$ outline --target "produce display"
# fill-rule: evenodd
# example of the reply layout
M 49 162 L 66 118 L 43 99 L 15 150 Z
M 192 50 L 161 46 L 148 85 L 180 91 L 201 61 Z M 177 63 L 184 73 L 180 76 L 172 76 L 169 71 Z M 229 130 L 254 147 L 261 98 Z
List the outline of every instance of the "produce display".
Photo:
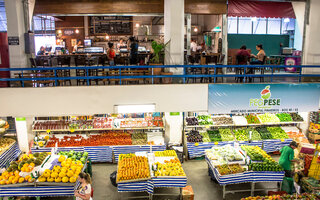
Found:
M 291 116 L 293 121 L 299 121 L 297 122 L 301 121 L 304 121 L 304 119 L 297 113 L 290 113 Z
M 316 194 L 302 193 L 304 194 L 294 194 L 290 195 L 290 194 L 279 195 L 265 196 L 261 196 L 251 197 L 241 198 L 241 200 L 319 200 L 320 198 L 320 196 L 319 196 Z
M 0 141 L 0 154 L 8 149 L 12 144 L 16 142 L 14 139 L 8 138 L 1 138 Z
M 216 147 L 212 147 L 212 151 L 215 156 L 216 157 L 220 157 L 220 159 L 225 161 L 228 162 L 235 161 L 239 161 L 243 160 L 243 158 L 241 154 L 240 154 L 238 150 L 229 145 L 224 145 L 226 146 Z
M 190 132 L 186 134 L 187 136 L 187 141 L 190 142 L 202 142 L 202 137 L 204 136 L 200 135 L 199 131 L 193 130 L 190 131 Z
M 240 173 L 244 172 L 244 169 L 238 164 L 229 164 L 231 165 L 223 164 L 225 165 L 220 165 L 216 166 L 217 169 L 221 175 L 226 175 Z
M 50 138 L 46 146 L 47 147 L 54 147 L 57 142 L 59 147 L 66 147 L 87 146 L 94 146 L 115 145 L 132 145 L 132 143 L 131 134 L 121 131 L 111 131 L 105 133 L 94 135 L 89 135 L 86 139 L 84 136 L 76 135 L 66 135 L 62 137 L 64 138 L 58 138 L 54 135 Z
M 199 125 L 213 125 L 213 123 L 212 119 L 210 115 L 200 115 L 196 118 L 198 118 L 198 121 Z
M 186 175 L 178 158 L 175 158 L 168 161 L 165 160 L 164 163 L 157 162 L 155 163 L 156 167 L 156 171 L 155 169 L 154 174 L 156 177 L 163 176 L 186 176 Z
M 195 117 L 187 117 L 186 120 L 188 126 L 200 125 L 199 124 L 198 119 Z
M 4 121 L 6 120 L 0 119 L 0 135 L 5 134 L 6 130 L 10 127 L 9 126 L 8 122 Z
M 219 128 L 219 132 L 221 136 L 222 141 L 233 141 L 234 139 L 234 137 L 230 129 L 228 128 L 224 128 L 226 129 L 221 128 L 220 130 Z
M 280 122 L 279 118 L 274 114 L 267 113 L 263 114 L 258 115 L 259 120 L 260 118 L 261 123 L 278 123 Z
M 310 121 L 309 129 L 308 129 L 310 133 L 312 133 L 316 134 L 320 133 L 320 124 L 315 123 L 311 122 Z
M 290 114 L 288 113 L 279 113 L 275 115 L 279 118 L 280 122 L 291 122 L 292 120 L 292 118 Z
M 69 129 L 69 121 L 61 120 L 58 121 L 52 120 L 48 121 L 36 121 L 33 126 L 33 130 L 56 130 Z
M 143 145 L 147 144 L 148 140 L 147 135 L 146 133 L 135 133 L 133 134 L 132 135 L 132 144 L 135 145 Z
M 71 151 L 67 152 L 69 151 L 61 151 L 57 154 L 61 156 L 58 158 L 62 160 L 61 161 L 59 160 L 57 161 L 63 162 L 65 159 L 62 158 L 69 158 L 73 161 L 77 161 L 78 160 L 82 162 L 84 165 L 88 157 L 88 152 L 76 152 L 72 150 Z
M 133 154 L 128 154 L 131 155 L 127 157 L 126 155 L 120 154 L 118 165 L 117 176 L 117 182 L 130 181 L 150 178 L 150 171 L 148 162 L 148 158 L 143 156 L 137 156 Z
M 207 130 L 207 132 L 212 143 L 213 142 L 218 142 L 222 141 L 221 136 L 219 132 L 219 130 Z
M 273 139 L 287 139 L 289 138 L 286 132 L 282 129 L 280 128 L 282 127 L 267 127 L 268 130 L 271 134 Z
M 233 131 L 235 135 L 236 139 L 236 140 L 241 141 L 247 141 L 249 140 L 247 131 L 244 129 L 237 129 Z
M 205 142 L 211 142 L 209 135 L 207 132 L 200 132 L 200 134 L 202 137 L 202 141 Z
M 276 162 L 272 162 L 270 163 L 253 163 L 249 164 L 249 165 L 248 169 L 254 171 L 283 171 L 282 167 Z
M 266 127 L 258 127 L 257 126 L 256 131 L 258 131 L 261 137 L 261 139 L 265 140 L 268 139 L 273 139 L 273 138 L 271 134 Z
M 250 140 L 250 131 L 251 133 L 251 140 L 257 141 L 256 140 L 260 141 L 262 139 L 259 133 L 256 129 L 252 128 L 247 128 L 246 131 L 249 136 L 248 136 Z
M 155 157 L 177 157 L 176 151 L 174 150 L 167 150 L 163 151 L 157 151 L 153 153 L 155 153 Z
M 22 155 L 18 161 L 12 161 L 7 169 L 1 174 L 0 179 L 0 184 L 3 185 L 14 184 L 27 182 L 31 183 L 35 181 L 35 180 L 30 174 L 31 171 L 37 166 L 41 165 L 42 163 L 49 154 L 45 152 L 41 153 L 38 153 L 26 155 L 27 154 Z
M 250 115 L 246 115 L 245 117 L 247 121 L 248 124 L 260 124 L 260 121 L 258 117 L 252 114 L 248 114 Z
M 287 127 L 281 127 L 287 134 L 289 138 L 290 138 L 297 140 L 301 140 L 299 139 L 305 137 L 305 136 L 297 127 L 293 127 L 289 126 Z
M 50 169 L 45 169 L 44 171 L 38 179 L 38 182 L 50 182 L 61 183 L 59 182 L 68 183 L 74 183 L 77 181 L 78 175 L 82 172 L 84 165 L 86 161 L 86 156 L 89 154 L 86 152 L 82 152 L 76 153 L 73 151 L 69 151 L 71 152 L 59 152 L 59 155 L 60 154 L 58 159 L 53 161 L 52 166 Z M 79 156 L 82 159 L 78 160 Z
M 232 118 L 234 122 L 235 125 L 247 125 L 247 119 L 245 117 L 241 116 L 232 116 Z
M 253 146 L 243 145 L 242 144 L 241 149 L 245 151 L 252 161 L 273 161 L 273 159 L 264 151 L 259 147 L 257 146 Z
M 231 117 L 227 117 L 224 116 L 220 117 L 213 117 L 212 119 L 216 126 L 217 125 L 229 125 L 233 124 L 233 121 Z

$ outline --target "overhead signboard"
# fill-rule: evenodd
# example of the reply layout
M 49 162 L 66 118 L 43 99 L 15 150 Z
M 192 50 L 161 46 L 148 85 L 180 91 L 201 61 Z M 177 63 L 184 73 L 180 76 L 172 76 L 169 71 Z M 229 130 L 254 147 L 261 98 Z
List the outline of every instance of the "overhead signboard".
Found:
M 311 84 L 213 84 L 209 85 L 208 104 L 208 112 L 211 114 L 243 113 L 253 113 L 276 112 L 302 112 L 317 111 L 319 108 L 320 88 L 320 84 L 315 84 L 309 83 Z

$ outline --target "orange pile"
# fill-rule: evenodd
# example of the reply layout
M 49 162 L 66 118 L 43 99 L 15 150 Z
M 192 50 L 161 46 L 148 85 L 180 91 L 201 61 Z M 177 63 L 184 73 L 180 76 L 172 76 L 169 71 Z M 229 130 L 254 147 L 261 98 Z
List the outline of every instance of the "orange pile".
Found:
M 149 166 L 147 157 L 139 156 L 135 156 L 127 158 L 121 158 L 123 159 L 119 160 L 118 167 L 117 178 L 119 182 L 123 181 L 141 179 L 149 178 L 150 176 Z

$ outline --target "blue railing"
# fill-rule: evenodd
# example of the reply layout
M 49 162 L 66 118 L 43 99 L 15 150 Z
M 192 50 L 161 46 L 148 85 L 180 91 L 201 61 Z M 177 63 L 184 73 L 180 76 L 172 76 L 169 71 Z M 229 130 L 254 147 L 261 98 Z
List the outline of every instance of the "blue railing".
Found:
M 25 81 L 53 81 L 55 86 L 59 86 L 59 81 L 68 80 L 85 80 L 88 86 L 90 84 L 90 80 L 118 80 L 120 85 L 122 84 L 123 80 L 138 79 L 151 79 L 153 84 L 155 78 L 177 78 L 182 79 L 182 83 L 186 83 L 188 79 L 197 78 L 210 78 L 214 84 L 217 82 L 217 78 L 243 78 L 243 83 L 250 78 L 270 78 L 270 82 L 273 82 L 275 78 L 284 78 L 282 77 L 296 78 L 299 83 L 302 78 L 311 77 L 320 77 L 320 74 L 302 74 L 302 70 L 305 68 L 320 68 L 318 65 L 289 66 L 297 68 L 295 73 L 287 72 L 289 73 L 274 73 L 275 69 L 283 69 L 289 67 L 282 65 L 151 65 L 149 66 L 98 66 L 66 67 L 55 67 L 21 68 L 0 68 L 0 72 L 20 72 L 20 78 L 0 78 L 0 82 L 21 82 L 21 87 L 25 86 Z M 154 75 L 150 74 L 142 75 L 123 75 L 121 72 L 136 69 L 151 69 L 154 68 L 183 68 L 183 74 L 175 75 Z M 90 76 L 89 74 L 90 70 L 102 70 L 107 71 L 118 70 L 118 75 L 114 76 Z M 85 70 L 85 76 L 68 76 L 64 77 L 58 76 L 58 72 L 65 70 Z M 217 73 L 217 69 L 221 69 L 224 68 L 245 69 L 242 74 L 223 74 Z M 54 76 L 48 77 L 26 77 L 24 74 L 32 72 L 33 74 L 51 71 Z M 246 71 L 253 67 L 256 70 L 267 70 L 271 72 L 265 74 L 248 74 Z M 195 69 L 198 68 L 203 68 L 207 72 L 198 74 L 193 74 L 190 69 Z M 213 71 L 208 72 L 208 71 L 213 69 Z

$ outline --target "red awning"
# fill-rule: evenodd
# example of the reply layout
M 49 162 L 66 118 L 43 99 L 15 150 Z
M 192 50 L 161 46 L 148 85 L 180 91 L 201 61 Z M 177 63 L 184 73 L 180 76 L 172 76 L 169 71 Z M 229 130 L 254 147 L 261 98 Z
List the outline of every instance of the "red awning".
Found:
M 271 2 L 251 1 L 229 0 L 228 3 L 228 14 L 229 16 L 238 17 L 256 17 L 277 18 L 295 18 L 295 16 L 293 8 L 291 3 L 289 2 Z

